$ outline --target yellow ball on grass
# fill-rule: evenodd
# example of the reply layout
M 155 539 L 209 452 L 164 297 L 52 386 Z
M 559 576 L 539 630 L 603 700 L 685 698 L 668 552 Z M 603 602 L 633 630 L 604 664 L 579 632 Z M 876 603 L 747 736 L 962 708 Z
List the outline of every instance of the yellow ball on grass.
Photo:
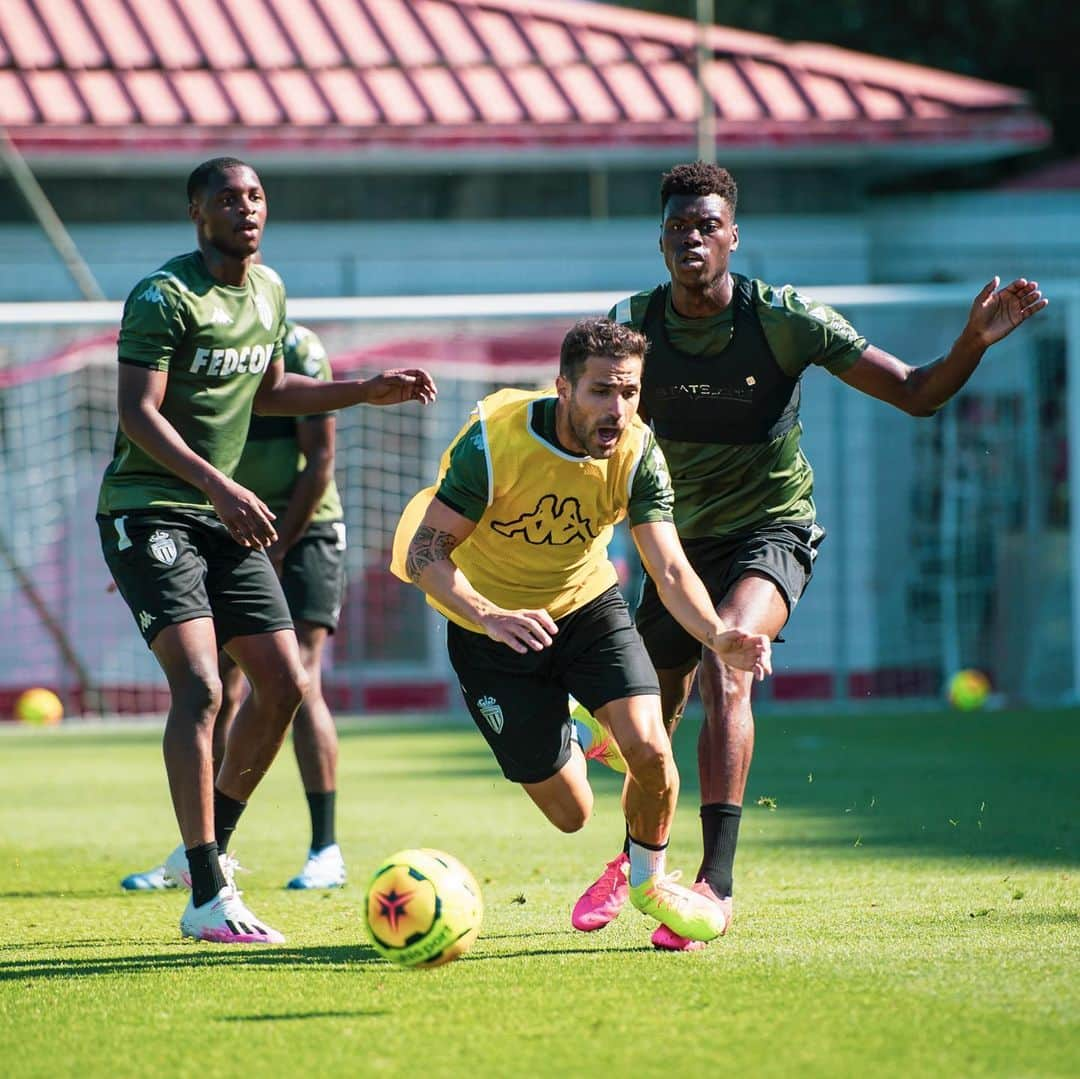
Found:
M 962 711 L 971 711 L 979 709 L 984 705 L 991 690 L 990 680 L 983 672 L 972 669 L 964 669 L 953 674 L 947 685 L 947 697 L 952 707 Z
M 63 717 L 63 705 L 57 694 L 46 688 L 37 687 L 26 690 L 18 697 L 14 706 L 14 717 L 21 723 L 36 726 L 52 726 L 60 723 Z

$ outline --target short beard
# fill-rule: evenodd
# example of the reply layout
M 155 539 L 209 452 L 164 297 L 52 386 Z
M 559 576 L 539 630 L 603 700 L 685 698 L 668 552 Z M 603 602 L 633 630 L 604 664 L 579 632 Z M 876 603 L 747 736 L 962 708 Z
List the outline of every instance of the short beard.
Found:
M 250 251 L 242 251 L 225 247 L 221 242 L 211 239 L 210 244 L 219 254 L 232 259 L 241 259 L 252 258 L 260 251 L 258 246 L 254 249 Z

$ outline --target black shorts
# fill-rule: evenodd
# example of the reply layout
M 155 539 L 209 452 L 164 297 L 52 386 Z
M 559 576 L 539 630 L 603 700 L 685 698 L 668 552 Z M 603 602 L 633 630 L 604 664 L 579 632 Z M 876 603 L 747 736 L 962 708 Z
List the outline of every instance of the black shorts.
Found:
M 569 694 L 593 712 L 612 701 L 632 696 L 660 694 L 656 674 L 618 589 L 614 587 L 581 608 L 557 621 L 559 631 L 550 647 L 539 652 L 518 653 L 484 635 L 448 623 L 448 651 L 465 700 L 474 721 L 489 744 L 506 778 L 517 783 L 537 783 L 554 776 L 570 758 Z
M 806 524 L 777 524 L 734 536 L 687 540 L 683 544 L 689 561 L 704 583 L 714 604 L 718 605 L 739 578 L 752 571 L 768 577 L 775 583 L 786 603 L 790 614 L 808 585 L 819 546 L 826 533 L 814 521 Z M 646 577 L 636 616 L 637 625 L 653 663 L 658 670 L 682 669 L 700 657 L 702 645 L 682 628 L 661 602 L 653 581 Z
M 282 564 L 281 582 L 290 613 L 295 621 L 304 621 L 327 628 L 332 633 L 337 629 L 344 592 L 346 537 L 344 522 L 321 522 L 311 524 L 303 535 L 287 552 Z
M 213 617 L 220 647 L 234 637 L 291 629 L 293 625 L 280 581 L 264 551 L 239 545 L 216 516 L 174 510 L 153 510 L 97 517 L 105 561 L 148 646 L 163 628 L 202 617 Z

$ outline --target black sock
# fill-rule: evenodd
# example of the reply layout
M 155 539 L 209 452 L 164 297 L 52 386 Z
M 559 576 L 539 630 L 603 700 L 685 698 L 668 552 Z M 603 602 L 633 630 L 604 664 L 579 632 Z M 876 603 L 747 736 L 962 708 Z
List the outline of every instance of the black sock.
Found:
M 629 856 L 630 839 L 629 827 L 627 823 L 626 828 L 624 842 L 623 853 L 627 856 Z
M 191 875 L 194 906 L 199 907 L 214 899 L 226 883 L 220 864 L 218 847 L 216 843 L 207 843 L 185 850 Z
M 218 849 L 222 854 L 226 851 L 238 821 L 248 803 L 235 800 L 224 794 L 215 787 L 214 792 L 214 808 L 215 838 Z
M 735 804 L 715 803 L 702 806 L 700 812 L 702 825 L 703 847 L 703 858 L 697 879 L 706 881 L 720 899 L 732 896 L 733 867 L 742 808 Z
M 321 792 L 308 791 L 306 795 L 310 813 L 312 838 L 311 843 L 311 850 L 316 853 L 335 843 L 335 791 Z

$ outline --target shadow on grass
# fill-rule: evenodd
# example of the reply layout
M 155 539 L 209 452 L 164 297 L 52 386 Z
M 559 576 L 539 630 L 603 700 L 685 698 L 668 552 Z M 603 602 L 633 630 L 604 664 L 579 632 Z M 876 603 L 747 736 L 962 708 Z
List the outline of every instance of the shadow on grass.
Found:
M 372 949 L 363 945 L 299 948 L 217 949 L 212 946 L 193 942 L 169 952 L 66 960 L 0 960 L 0 982 L 12 980 L 63 979 L 115 975 L 129 976 L 158 971 L 163 968 L 176 969 L 263 967 L 309 969 L 316 965 L 323 967 L 386 966 L 385 961 Z
M 296 1020 L 383 1017 L 389 1013 L 383 1010 L 357 1009 L 355 1010 L 323 1011 L 227 1016 L 212 1017 L 212 1021 L 237 1023 L 292 1021 Z
M 63 890 L 6 891 L 0 890 L 0 898 L 13 899 L 29 899 L 33 900 L 48 899 L 69 899 L 73 900 L 96 899 L 102 898 L 101 889 L 89 889 L 77 890 L 65 889 Z
M 163 969 L 275 968 L 285 970 L 376 968 L 383 973 L 396 969 L 372 949 L 362 945 L 302 948 L 242 949 L 214 949 L 210 946 L 192 943 L 170 952 L 63 960 L 49 959 L 7 960 L 0 958 L 0 981 L 69 980 L 103 976 L 133 976 L 156 973 Z M 617 953 L 652 952 L 652 947 L 644 944 L 588 948 L 513 948 L 489 954 L 472 952 L 459 961 L 467 964 L 497 960 L 515 960 L 525 957 L 582 955 L 601 956 Z M 222 1017 L 230 1021 L 281 1018 L 309 1018 L 382 1014 L 377 1011 L 296 1013 L 282 1016 L 244 1016 Z M 102 943 L 95 941 L 66 942 L 63 947 L 91 947 Z M 492 937 L 483 939 L 512 939 Z
M 753 842 L 775 848 L 853 850 L 853 854 L 879 852 L 906 856 L 991 857 L 1026 863 L 1076 864 L 1080 861 L 1080 785 L 1076 781 L 1076 762 L 1080 757 L 1080 714 L 1073 711 L 1040 712 L 922 713 L 909 715 L 765 716 L 758 718 L 755 756 L 745 795 L 740 850 L 748 854 Z M 689 718 L 676 733 L 676 754 L 683 780 L 681 811 L 685 815 L 696 807 L 696 742 L 701 716 Z

